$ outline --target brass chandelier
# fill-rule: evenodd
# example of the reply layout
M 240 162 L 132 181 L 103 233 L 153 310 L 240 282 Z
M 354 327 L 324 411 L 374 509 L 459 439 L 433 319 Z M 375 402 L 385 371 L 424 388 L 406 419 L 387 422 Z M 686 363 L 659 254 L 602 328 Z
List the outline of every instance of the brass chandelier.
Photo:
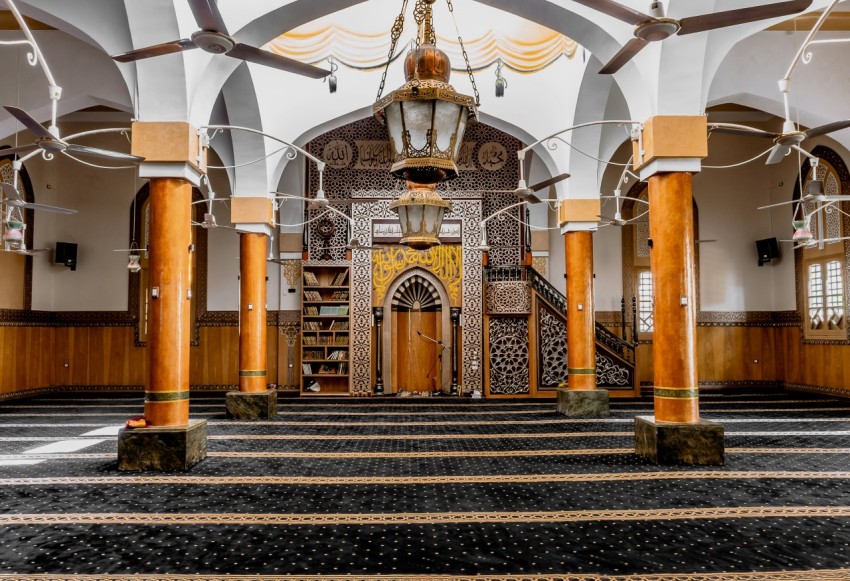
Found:
M 467 125 L 477 121 L 478 93 L 466 52 L 459 37 L 475 97 L 460 94 L 448 83 L 451 72 L 449 56 L 437 48 L 431 8 L 436 0 L 416 0 L 414 15 L 418 28 L 416 44 L 404 61 L 406 84 L 382 98 L 389 61 L 383 74 L 373 112 L 377 119 L 387 127 L 393 160 L 390 171 L 395 176 L 407 181 L 408 191 L 389 205 L 399 216 L 402 233 L 401 243 L 422 250 L 441 243 L 438 237 L 445 210 L 451 210 L 451 202 L 443 199 L 435 190 L 437 183 L 458 177 L 456 161 Z M 394 23 L 391 34 L 390 59 L 402 32 L 407 1 L 404 0 L 401 12 Z M 447 0 L 449 10 L 453 11 L 451 0 Z

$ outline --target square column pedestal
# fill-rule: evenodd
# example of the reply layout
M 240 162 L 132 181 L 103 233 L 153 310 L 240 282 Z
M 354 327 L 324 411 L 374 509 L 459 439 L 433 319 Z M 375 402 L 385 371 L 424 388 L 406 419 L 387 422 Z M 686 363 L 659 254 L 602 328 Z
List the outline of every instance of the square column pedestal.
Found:
M 272 418 L 277 414 L 277 393 L 276 389 L 270 389 L 264 392 L 246 392 L 234 391 L 226 393 L 226 417 L 229 419 L 249 419 Z
M 195 419 L 189 421 L 188 426 L 180 426 L 150 427 L 120 430 L 118 436 L 118 469 L 124 471 L 186 471 L 207 456 L 207 420 Z
M 557 413 L 565 415 L 569 417 L 586 418 L 607 417 L 609 414 L 609 391 L 604 389 L 588 390 L 571 390 L 562 388 L 557 390 Z
M 665 422 L 659 422 L 652 416 L 636 416 L 635 421 L 635 448 L 637 454 L 659 465 L 723 465 L 725 460 L 724 429 L 720 424 L 703 420 L 694 424 Z

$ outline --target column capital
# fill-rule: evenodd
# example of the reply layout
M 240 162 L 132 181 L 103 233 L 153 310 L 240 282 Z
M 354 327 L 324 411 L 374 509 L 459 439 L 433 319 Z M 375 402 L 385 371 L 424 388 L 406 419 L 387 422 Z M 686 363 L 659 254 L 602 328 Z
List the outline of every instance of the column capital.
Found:
M 140 176 L 151 178 L 162 177 L 186 179 L 197 185 L 201 176 L 206 172 L 206 148 L 202 146 L 197 129 L 187 122 L 137 122 L 132 122 L 131 154 L 146 158 L 140 169 Z
M 230 199 L 231 203 L 231 223 L 240 230 L 266 234 L 270 235 L 275 223 L 274 216 L 274 204 L 272 198 L 264 197 L 235 196 Z
M 558 222 L 561 227 L 562 234 L 571 231 L 591 231 L 597 229 L 601 210 L 601 201 L 598 196 L 593 198 L 573 198 L 561 200 L 558 213 Z
M 695 173 L 701 171 L 701 159 L 708 156 L 707 134 L 708 136 L 707 119 L 705 115 L 660 115 L 652 117 L 642 125 L 636 138 L 633 139 L 633 168 L 640 173 L 640 179 L 644 180 L 655 174 L 665 172 L 682 172 Z

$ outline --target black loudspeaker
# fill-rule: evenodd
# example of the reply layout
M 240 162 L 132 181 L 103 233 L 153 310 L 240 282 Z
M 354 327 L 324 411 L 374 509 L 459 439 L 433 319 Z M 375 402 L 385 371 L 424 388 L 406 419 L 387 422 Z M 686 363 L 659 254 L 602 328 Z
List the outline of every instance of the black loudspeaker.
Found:
M 54 263 L 63 265 L 69 267 L 72 271 L 76 271 L 77 259 L 77 243 L 56 242 L 54 254 Z
M 780 257 L 779 247 L 776 237 L 766 239 L 758 240 L 757 239 L 756 244 L 758 256 L 758 266 L 763 266 L 764 263 L 769 262 L 773 259 Z

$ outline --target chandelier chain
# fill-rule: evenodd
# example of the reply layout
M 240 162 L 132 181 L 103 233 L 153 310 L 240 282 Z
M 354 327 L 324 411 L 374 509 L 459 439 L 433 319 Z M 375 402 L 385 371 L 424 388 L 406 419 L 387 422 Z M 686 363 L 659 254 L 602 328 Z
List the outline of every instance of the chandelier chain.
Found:
M 397 16 L 391 29 L 391 42 L 387 62 L 380 83 L 377 96 L 376 101 L 380 100 L 384 89 L 386 78 L 388 72 L 389 66 L 393 59 L 398 40 L 403 32 L 405 15 L 408 3 L 408 0 L 403 0 L 401 10 L 398 16 Z
M 421 27 L 427 16 L 430 9 L 429 9 L 425 0 L 417 0 L 414 9 L 413 15 L 417 26 L 417 31 Z M 433 23 L 433 18 L 427 23 L 428 29 L 424 35 L 426 44 L 436 45 L 436 35 Z M 415 47 L 417 50 L 420 46 L 420 39 L 417 33 L 415 40 Z
M 458 40 L 466 66 L 466 69 L 474 92 L 475 102 L 476 106 L 480 106 L 480 95 L 476 85 L 469 58 L 457 26 L 457 22 L 455 18 L 453 5 L 451 0 L 446 0 L 450 12 L 454 21 L 455 27 L 458 34 Z

